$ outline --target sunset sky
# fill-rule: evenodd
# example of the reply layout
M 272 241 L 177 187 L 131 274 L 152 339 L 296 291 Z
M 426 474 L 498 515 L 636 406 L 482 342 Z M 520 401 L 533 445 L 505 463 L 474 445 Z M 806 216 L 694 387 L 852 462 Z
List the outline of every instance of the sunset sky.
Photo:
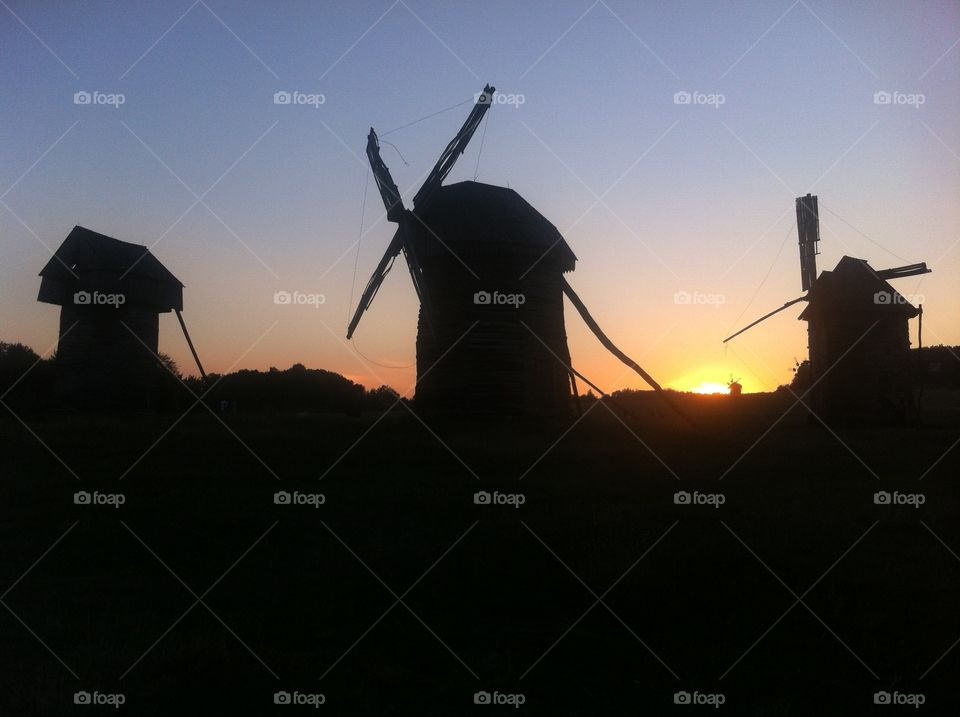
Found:
M 40 353 L 56 348 L 59 308 L 37 302 L 38 272 L 75 224 L 146 246 L 184 283 L 184 317 L 208 372 L 302 364 L 332 370 L 371 387 L 386 383 L 405 393 L 415 381 L 416 298 L 405 269 L 392 272 L 350 344 L 345 339 L 347 318 L 394 231 L 370 177 L 363 150 L 370 125 L 383 133 L 470 99 L 488 82 L 514 101 L 494 106 L 446 182 L 474 179 L 515 189 L 560 229 L 580 261 L 568 279 L 608 335 L 664 385 L 680 389 L 740 377 L 746 391 L 770 390 L 791 379 L 791 366 L 806 353 L 805 324 L 796 320 L 803 306 L 792 307 L 724 347 L 723 337 L 801 293 L 793 198 L 811 191 L 821 199 L 821 271 L 848 253 L 882 269 L 926 260 L 933 274 L 896 281 L 896 289 L 924 307 L 924 344 L 960 344 L 960 4 L 953 2 L 619 2 L 440 2 L 272 3 L 199 1 L 47 4 L 3 0 L 0 16 L 0 340 L 25 342 Z M 470 110 L 469 102 L 384 137 L 383 156 L 408 202 Z M 605 351 L 567 303 L 566 321 L 574 367 L 607 391 L 645 384 Z M 159 347 L 189 373 L 196 370 L 173 314 L 163 314 Z M 324 295 L 319 307 L 276 305 L 273 293 L 282 290 Z M 323 104 L 275 105 L 278 90 L 323 96 Z M 123 104 L 74 104 L 77 91 L 123 96 Z M 689 92 L 700 101 L 678 105 L 677 92 Z M 696 299 L 677 303 L 678 291 Z

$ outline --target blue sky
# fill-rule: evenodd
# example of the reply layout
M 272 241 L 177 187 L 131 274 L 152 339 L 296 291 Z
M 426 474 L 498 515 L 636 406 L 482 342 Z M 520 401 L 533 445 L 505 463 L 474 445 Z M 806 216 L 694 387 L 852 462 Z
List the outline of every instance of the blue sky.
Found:
M 789 379 L 793 358 L 805 355 L 805 327 L 788 311 L 724 349 L 723 336 L 800 292 L 792 198 L 812 190 L 823 205 L 820 269 L 831 268 L 844 253 L 865 258 L 878 268 L 926 260 L 935 273 L 897 283 L 902 293 L 923 295 L 926 343 L 959 344 L 960 220 L 960 6 L 955 3 L 689 2 L 288 3 L 31 3 L 6 1 L 0 9 L 0 196 L 0 339 L 22 341 L 42 352 L 56 342 L 57 308 L 35 302 L 39 269 L 74 224 L 148 246 L 185 283 L 185 317 L 208 368 L 287 366 L 294 361 L 335 370 L 370 385 L 386 382 L 403 391 L 414 381 L 415 296 L 402 271 L 391 275 L 351 346 L 343 342 L 346 317 L 393 231 L 369 185 L 358 254 L 366 169 L 363 142 L 371 124 L 382 133 L 472 97 L 488 81 L 523 103 L 496 105 L 447 181 L 472 179 L 514 187 L 561 230 L 581 261 L 570 280 L 609 334 L 662 382 L 676 386 L 740 376 L 748 390 L 769 389 Z M 384 158 L 408 199 L 470 110 L 467 103 L 385 137 Z M 609 390 L 640 384 L 598 346 L 568 306 L 567 319 L 574 365 Z M 161 347 L 189 371 L 193 367 L 173 316 L 161 318 Z M 279 289 L 324 294 L 321 308 L 276 306 L 271 296 Z M 273 94 L 282 90 L 324 95 L 320 106 L 274 105 Z M 123 94 L 123 105 L 76 105 L 78 91 Z M 674 94 L 682 91 L 722 97 L 722 104 L 675 104 Z M 711 305 L 676 304 L 678 290 L 720 297 Z M 902 104 L 875 104 L 879 91 L 898 93 Z M 378 361 L 401 369 L 365 366 L 354 350 Z

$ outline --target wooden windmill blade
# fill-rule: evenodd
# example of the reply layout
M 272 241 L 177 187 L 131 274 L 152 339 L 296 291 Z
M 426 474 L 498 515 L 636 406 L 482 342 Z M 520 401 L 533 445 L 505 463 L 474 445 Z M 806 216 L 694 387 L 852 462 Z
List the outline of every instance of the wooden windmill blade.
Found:
M 430 325 L 431 307 L 422 277 L 422 268 L 417 257 L 413 239 L 414 233 L 421 231 L 419 225 L 426 227 L 418 213 L 424 209 L 469 143 L 485 113 L 490 107 L 495 88 L 487 84 L 460 130 L 447 146 L 414 198 L 414 208 L 412 212 L 404 207 L 398 188 L 380 154 L 379 143 L 375 130 L 371 127 L 368 137 L 366 152 L 389 220 L 398 223 L 398 229 L 366 286 L 347 330 L 347 339 L 351 338 L 363 314 L 369 307 L 397 255 L 403 252 L 415 290 Z
M 414 212 L 423 211 L 431 198 L 453 167 L 459 157 L 465 150 L 485 114 L 492 104 L 495 88 L 488 84 L 477 98 L 473 108 L 457 134 L 446 147 L 429 175 L 414 198 Z

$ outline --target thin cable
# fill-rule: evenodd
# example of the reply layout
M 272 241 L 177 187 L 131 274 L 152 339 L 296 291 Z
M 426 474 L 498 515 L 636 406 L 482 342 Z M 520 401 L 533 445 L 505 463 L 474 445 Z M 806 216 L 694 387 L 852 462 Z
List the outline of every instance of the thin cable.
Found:
M 476 181 L 478 177 L 480 161 L 484 145 L 485 137 L 487 131 L 487 127 L 489 122 L 489 114 L 488 112 L 484 119 L 484 127 L 481 139 L 481 143 L 478 152 L 476 166 L 474 175 L 473 180 Z
M 365 206 L 370 175 L 365 170 L 365 183 L 363 196 L 357 245 L 357 249 L 353 271 L 353 277 L 351 285 L 350 298 L 347 307 L 347 326 L 352 319 L 351 312 L 353 304 L 356 278 L 358 269 L 358 263 L 363 235 L 363 226 L 365 215 Z
M 355 339 L 351 339 L 351 342 L 354 352 L 364 360 L 379 367 L 387 369 L 407 369 L 416 366 L 416 362 L 406 365 L 389 365 L 378 362 L 367 357 L 361 352 L 356 343 Z
M 733 322 L 729 325 L 728 330 L 737 324 L 752 304 L 770 275 L 793 229 L 792 225 L 788 229 L 779 247 L 777 252 L 766 273 L 745 307 Z
M 902 261 L 908 262 L 909 260 L 902 257 L 880 244 L 827 206 L 820 202 L 820 206 L 833 215 L 849 227 L 872 243 L 879 248 Z
M 390 130 L 379 135 L 381 137 L 383 137 L 416 124 L 453 109 L 469 102 L 474 101 L 472 97 L 453 105 L 432 113 L 413 121 Z

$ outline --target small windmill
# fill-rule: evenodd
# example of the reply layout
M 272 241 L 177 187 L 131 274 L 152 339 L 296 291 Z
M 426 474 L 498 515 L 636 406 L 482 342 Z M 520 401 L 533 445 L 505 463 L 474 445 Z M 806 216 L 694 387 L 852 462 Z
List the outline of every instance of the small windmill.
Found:
M 884 408 L 901 416 L 910 412 L 912 376 L 909 358 L 909 331 L 907 321 L 922 313 L 922 307 L 915 308 L 886 281 L 930 272 L 925 262 L 875 271 L 865 260 L 844 256 L 833 270 L 817 275 L 816 258 L 820 239 L 818 197 L 808 194 L 796 199 L 796 209 L 802 289 L 807 292 L 759 318 L 725 339 L 724 344 L 765 320 L 799 302 L 809 303 L 798 318 L 808 322 L 810 401 L 814 408 L 833 414 L 864 413 Z
M 350 339 L 399 253 L 403 252 L 420 304 L 417 344 L 417 383 L 415 399 L 419 408 L 464 413 L 562 414 L 572 410 L 576 393 L 575 376 L 603 394 L 572 367 L 564 326 L 563 297 L 567 297 L 604 346 L 663 395 L 656 381 L 606 337 L 563 275 L 575 269 L 576 257 L 556 227 L 513 190 L 472 181 L 441 186 L 493 102 L 495 89 L 487 84 L 456 136 L 449 142 L 408 209 L 403 206 L 398 189 L 380 155 L 377 134 L 371 127 L 365 149 L 390 221 L 399 227 L 367 284 L 346 332 Z

